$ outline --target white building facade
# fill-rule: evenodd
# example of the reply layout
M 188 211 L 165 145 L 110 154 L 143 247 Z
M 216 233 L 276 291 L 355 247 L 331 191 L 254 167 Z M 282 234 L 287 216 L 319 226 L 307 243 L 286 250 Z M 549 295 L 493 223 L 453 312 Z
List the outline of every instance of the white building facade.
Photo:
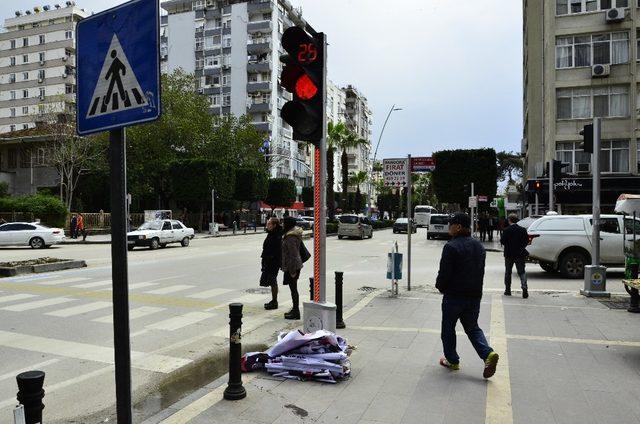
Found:
M 57 112 L 74 112 L 76 86 L 75 73 L 76 62 L 75 55 L 75 27 L 78 22 L 89 14 L 76 6 L 74 2 L 68 1 L 62 5 L 34 7 L 32 10 L 16 11 L 16 16 L 5 20 L 4 25 L 5 32 L 0 33 L 0 132 L 6 132 L 33 128 L 38 120 L 46 113 Z
M 366 140 L 366 144 L 356 148 L 352 148 L 347 151 L 348 155 L 349 173 L 351 175 L 361 171 L 366 171 L 370 179 L 360 187 L 361 191 L 372 197 L 374 196 L 371 180 L 373 170 L 372 166 L 371 151 L 372 129 L 372 112 L 369 107 L 367 98 L 356 88 L 352 85 L 348 85 L 341 90 L 345 93 L 345 123 L 348 129 L 354 133 L 360 138 Z

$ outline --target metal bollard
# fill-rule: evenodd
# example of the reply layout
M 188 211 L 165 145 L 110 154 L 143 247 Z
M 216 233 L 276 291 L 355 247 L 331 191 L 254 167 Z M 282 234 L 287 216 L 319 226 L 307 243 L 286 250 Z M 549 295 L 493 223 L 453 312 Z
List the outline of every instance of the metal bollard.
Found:
M 229 364 L 229 379 L 227 388 L 225 389 L 223 397 L 228 400 L 238 400 L 246 397 L 246 391 L 242 384 L 241 365 L 241 338 L 242 312 L 243 304 L 239 303 L 233 303 L 229 305 L 230 315 L 229 313 L 230 335 Z
M 335 275 L 335 291 L 336 313 L 336 328 L 340 329 L 347 328 L 343 320 L 343 277 L 344 273 L 336 270 Z
M 639 290 L 631 287 L 628 291 L 630 296 L 630 305 L 627 311 L 634 313 L 640 313 L 640 295 Z M 639 272 L 639 268 L 638 264 L 631 264 L 631 279 L 638 279 Z
M 310 301 L 313 302 L 314 300 L 314 278 L 312 277 L 309 278 L 310 284 Z
M 21 373 L 16 376 L 16 378 L 19 390 L 17 394 L 17 401 L 24 406 L 25 420 L 25 424 L 37 424 L 42 423 L 42 411 L 44 407 L 42 400 L 44 396 L 44 391 L 43 386 L 45 375 L 43 371 L 34 370 Z
M 237 229 L 237 225 L 236 221 L 233 221 L 233 233 L 235 236 Z

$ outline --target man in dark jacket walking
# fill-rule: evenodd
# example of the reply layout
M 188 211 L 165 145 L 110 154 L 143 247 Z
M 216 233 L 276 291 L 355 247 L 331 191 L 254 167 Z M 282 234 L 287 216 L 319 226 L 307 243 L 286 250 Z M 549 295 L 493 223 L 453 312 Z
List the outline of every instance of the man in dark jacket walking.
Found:
M 443 248 L 436 284 L 436 288 L 443 294 L 442 307 L 442 320 L 441 337 L 443 345 L 444 357 L 440 359 L 440 365 L 453 370 L 458 370 L 460 359 L 456 351 L 456 333 L 455 328 L 459 319 L 469 339 L 477 353 L 485 363 L 483 375 L 485 379 L 493 376 L 496 370 L 499 356 L 489 345 L 482 330 L 477 324 L 482 294 L 486 253 L 484 248 L 480 242 L 472 238 L 470 230 L 471 221 L 468 215 L 463 213 L 457 213 L 449 220 L 449 233 L 453 238 Z
M 508 218 L 509 226 L 503 231 L 500 241 L 504 247 L 505 269 L 505 279 L 504 277 L 505 290 L 504 295 L 511 296 L 511 286 L 513 265 L 515 264 L 517 272 L 520 278 L 523 298 L 528 298 L 528 292 L 527 279 L 525 269 L 525 261 L 528 254 L 526 247 L 528 244 L 528 237 L 527 230 L 517 224 L 519 218 L 514 214 L 510 214 Z

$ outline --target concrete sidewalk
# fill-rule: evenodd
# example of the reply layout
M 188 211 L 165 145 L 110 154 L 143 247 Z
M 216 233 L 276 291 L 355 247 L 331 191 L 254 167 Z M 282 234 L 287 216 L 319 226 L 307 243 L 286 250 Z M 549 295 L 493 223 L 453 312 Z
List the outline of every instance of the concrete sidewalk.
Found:
M 493 291 L 485 292 L 479 321 L 492 346 L 501 356 L 496 375 L 488 381 L 482 378 L 483 365 L 463 332 L 458 333 L 458 350 L 461 357 L 461 370 L 453 372 L 440 367 L 441 345 L 439 333 L 441 296 L 430 287 L 419 287 L 394 299 L 379 290 L 367 296 L 344 315 L 348 328 L 339 331 L 356 349 L 351 357 L 352 377 L 336 385 L 276 379 L 265 373 L 243 374 L 247 396 L 244 400 L 234 402 L 221 400 L 227 377 L 221 378 L 150 419 L 144 424 L 225 423 L 413 423 L 639 423 L 640 416 L 640 316 L 616 309 L 609 309 L 598 301 L 567 292 L 533 292 L 527 301 L 516 295 L 507 298 Z
M 73 239 L 69 237 L 65 238 L 62 244 L 111 244 L 111 234 L 94 234 L 96 235 L 89 234 L 84 242 L 81 237 L 77 239 Z M 219 236 L 214 236 L 207 233 L 196 233 L 195 236 L 196 239 L 206 238 L 227 237 L 233 236 L 264 235 L 264 227 L 258 227 L 257 231 L 252 230 L 248 230 L 246 234 L 242 231 L 238 231 L 234 234 L 232 230 L 219 232 Z

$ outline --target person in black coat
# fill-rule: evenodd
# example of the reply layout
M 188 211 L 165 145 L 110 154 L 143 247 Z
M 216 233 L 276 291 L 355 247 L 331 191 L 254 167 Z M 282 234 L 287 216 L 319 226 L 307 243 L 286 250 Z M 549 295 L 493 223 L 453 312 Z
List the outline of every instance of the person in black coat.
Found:
M 504 277 L 505 290 L 504 295 L 511 296 L 511 282 L 513 265 L 516 264 L 516 269 L 521 281 L 522 295 L 524 299 L 528 298 L 528 290 L 526 273 L 525 268 L 525 261 L 528 254 L 526 247 L 529 243 L 527 230 L 517 224 L 519 218 L 514 214 L 510 214 L 508 218 L 509 226 L 505 228 L 501 236 L 500 241 L 504 247 L 505 267 L 505 279 Z
M 260 286 L 267 287 L 271 287 L 272 300 L 264 305 L 265 309 L 269 310 L 278 309 L 278 304 L 277 300 L 278 292 L 277 277 L 280 269 L 282 253 L 282 243 L 283 231 L 278 218 L 270 218 L 267 223 L 266 230 L 268 234 L 263 243 L 263 247 L 261 257 L 262 272 L 260 280 Z

